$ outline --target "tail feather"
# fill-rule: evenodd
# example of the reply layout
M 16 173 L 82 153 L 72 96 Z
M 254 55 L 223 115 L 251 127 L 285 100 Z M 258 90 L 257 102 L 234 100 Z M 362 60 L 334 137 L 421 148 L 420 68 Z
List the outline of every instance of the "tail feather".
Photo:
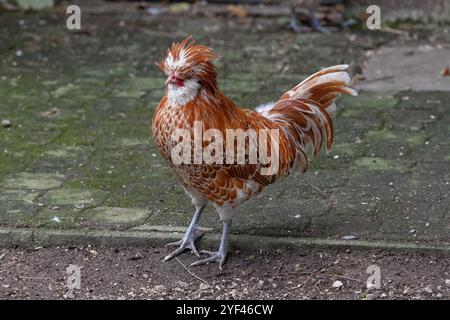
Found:
M 291 146 L 296 149 L 296 159 L 295 164 L 300 166 L 301 170 L 305 172 L 308 166 L 308 160 L 306 156 L 308 148 L 312 148 L 312 155 L 315 156 L 320 152 L 324 139 L 326 143 L 327 152 L 331 151 L 334 141 L 334 129 L 331 117 L 334 113 L 336 108 L 335 101 L 340 94 L 358 95 L 356 91 L 350 87 L 350 75 L 346 72 L 348 65 L 338 65 L 321 70 L 306 79 L 289 91 L 282 95 L 279 101 L 272 105 L 267 105 L 256 110 L 264 116 L 279 124 L 285 132 Z
M 310 76 L 292 89 L 284 94 L 280 99 L 307 99 L 312 100 L 324 107 L 326 109 L 332 106 L 335 100 L 341 93 L 356 96 L 357 92 L 353 88 L 349 87 L 351 79 L 348 73 L 347 74 L 348 65 L 337 65 L 322 70 Z

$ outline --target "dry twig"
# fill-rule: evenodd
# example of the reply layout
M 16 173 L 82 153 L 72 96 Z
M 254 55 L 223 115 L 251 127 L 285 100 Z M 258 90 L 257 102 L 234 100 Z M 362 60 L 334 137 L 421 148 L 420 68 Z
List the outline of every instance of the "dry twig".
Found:
M 211 287 L 211 285 L 205 280 L 198 276 L 186 267 L 178 258 L 179 257 L 175 257 L 175 258 L 182 266 L 190 275 L 206 284 Z

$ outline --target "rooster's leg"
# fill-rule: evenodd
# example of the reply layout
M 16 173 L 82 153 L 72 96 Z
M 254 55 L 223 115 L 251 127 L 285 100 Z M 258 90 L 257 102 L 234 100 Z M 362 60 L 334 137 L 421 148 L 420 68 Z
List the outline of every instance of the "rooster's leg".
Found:
M 203 207 L 196 207 L 196 211 L 186 232 L 182 239 L 176 242 L 169 243 L 165 246 L 180 246 L 164 258 L 164 262 L 165 261 L 169 260 L 185 251 L 185 250 L 190 249 L 195 255 L 200 256 L 195 245 L 195 240 L 202 235 L 197 233 L 198 222 L 200 218 L 202 212 L 206 205 L 201 206 Z
M 314 7 L 310 7 L 308 10 L 309 16 L 313 30 L 318 31 L 322 33 L 328 33 L 331 31 L 326 28 L 322 26 L 315 13 L 316 12 Z M 299 22 L 298 18 L 295 12 L 295 8 L 291 5 L 290 14 L 290 27 L 294 32 L 298 32 L 302 31 L 302 27 L 304 30 L 306 27 L 300 25 Z
M 290 8 L 290 27 L 294 32 L 298 32 L 300 31 L 300 27 L 298 22 L 298 18 L 295 12 L 295 9 L 292 5 Z
M 322 33 L 330 33 L 330 30 L 329 30 L 321 25 L 320 21 L 317 18 L 315 12 L 315 8 L 309 8 L 309 13 L 311 21 L 311 25 L 313 29 Z
M 223 229 L 219 249 L 217 252 L 203 251 L 200 252 L 210 255 L 210 257 L 202 260 L 197 261 L 191 264 L 191 266 L 196 266 L 216 261 L 219 262 L 219 268 L 221 269 L 225 262 L 227 256 L 229 245 L 229 239 L 231 227 L 231 221 L 227 223 L 223 222 Z

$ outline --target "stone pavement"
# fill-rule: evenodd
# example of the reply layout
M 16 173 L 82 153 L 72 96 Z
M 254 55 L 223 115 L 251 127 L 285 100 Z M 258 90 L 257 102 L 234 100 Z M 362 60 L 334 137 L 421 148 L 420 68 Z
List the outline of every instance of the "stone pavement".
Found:
M 66 31 L 63 13 L 0 13 L 0 119 L 10 120 L 11 126 L 0 127 L 0 245 L 37 244 L 99 243 L 119 245 L 160 243 L 178 237 L 191 218 L 193 208 L 153 145 L 148 131 L 152 114 L 163 93 L 163 76 L 152 63 L 161 58 L 169 44 L 192 33 L 197 41 L 212 46 L 221 56 L 218 66 L 222 90 L 241 105 L 251 107 L 274 99 L 313 72 L 332 64 L 349 63 L 356 72 L 367 59 L 367 52 L 398 41 L 397 36 L 387 33 L 357 30 L 330 34 L 294 34 L 285 28 L 285 20 L 224 20 L 216 18 L 180 19 L 173 17 L 150 17 L 143 12 L 130 9 L 114 13 L 83 10 L 83 31 L 77 33 Z M 406 91 L 398 85 L 390 85 L 392 78 L 376 78 L 376 68 L 390 69 L 392 65 L 381 63 L 368 66 L 373 70 L 361 84 L 360 96 L 339 99 L 334 152 L 316 159 L 307 174 L 291 177 L 266 189 L 260 196 L 239 208 L 233 227 L 235 245 L 242 247 L 293 245 L 377 246 L 448 251 L 450 242 L 450 91 L 450 77 L 440 79 L 436 89 Z M 445 30 L 420 30 L 418 40 L 409 46 L 408 52 L 431 41 L 434 46 L 446 44 L 450 38 L 448 25 Z M 201 222 L 201 226 L 214 228 L 213 235 L 206 238 L 214 241 L 220 228 L 216 214 L 209 207 Z M 408 77 L 421 77 L 410 73 Z

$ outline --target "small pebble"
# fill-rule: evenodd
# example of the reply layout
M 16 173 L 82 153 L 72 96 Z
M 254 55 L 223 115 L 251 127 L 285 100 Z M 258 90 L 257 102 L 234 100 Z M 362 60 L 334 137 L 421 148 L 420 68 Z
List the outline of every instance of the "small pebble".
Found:
M 11 126 L 11 121 L 7 119 L 5 119 L 1 121 L 2 128 L 3 127 L 5 127 L 6 128 Z
M 426 293 L 431 294 L 433 293 L 432 287 L 429 285 L 425 287 L 424 290 Z
M 371 283 L 367 284 L 367 289 L 369 290 L 373 290 L 378 289 L 376 285 L 374 283 Z
M 259 280 L 258 283 L 258 288 L 260 288 L 260 289 L 264 286 L 265 282 L 263 280 Z
M 199 286 L 199 289 L 202 290 L 206 290 L 210 288 L 210 287 L 209 285 L 205 283 L 201 283 Z
M 182 288 L 186 288 L 189 287 L 189 284 L 183 281 L 178 281 L 177 280 L 176 285 Z
M 50 220 L 57 223 L 60 223 L 61 221 L 59 217 L 55 216 Z
M 367 294 L 365 299 L 368 300 L 375 300 L 376 299 L 376 295 L 372 294 Z
M 158 292 L 161 292 L 166 291 L 166 286 L 162 285 L 156 285 L 153 289 Z
M 341 281 L 338 280 L 336 281 L 331 285 L 335 288 L 340 288 L 344 285 L 343 284 Z
M 446 286 L 450 287 L 450 279 L 446 279 L 445 282 Z

